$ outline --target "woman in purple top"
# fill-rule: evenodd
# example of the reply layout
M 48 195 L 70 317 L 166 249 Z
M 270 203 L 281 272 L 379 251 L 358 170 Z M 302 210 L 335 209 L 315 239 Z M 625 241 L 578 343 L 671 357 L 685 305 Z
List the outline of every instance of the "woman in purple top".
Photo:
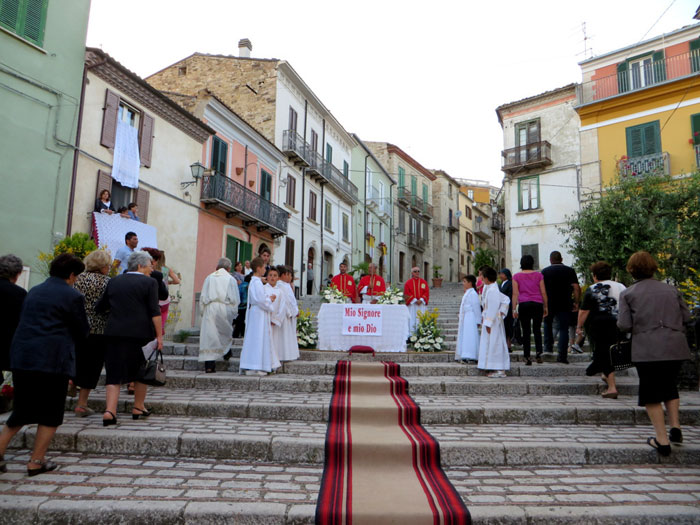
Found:
M 543 350 L 542 343 L 541 325 L 543 317 L 547 316 L 547 296 L 542 273 L 533 270 L 534 264 L 534 258 L 530 255 L 524 255 L 520 261 L 521 272 L 517 273 L 513 276 L 513 288 L 512 297 L 513 317 L 520 320 L 522 332 L 523 350 L 527 365 L 533 365 L 530 356 L 530 344 L 531 322 L 535 342 L 537 363 L 542 363 L 542 354 Z

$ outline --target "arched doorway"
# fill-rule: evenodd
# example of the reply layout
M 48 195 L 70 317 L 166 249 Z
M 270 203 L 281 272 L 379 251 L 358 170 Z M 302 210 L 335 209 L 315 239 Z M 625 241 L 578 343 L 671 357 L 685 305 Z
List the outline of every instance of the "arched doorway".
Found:
M 315 271 L 316 273 L 315 262 L 315 251 L 313 247 L 309 247 L 307 255 L 307 266 L 306 270 L 307 292 L 306 290 L 307 295 L 311 295 L 314 293 Z
M 334 275 L 337 269 L 335 267 L 333 259 L 333 254 L 328 251 L 324 251 L 323 258 L 323 270 L 324 274 L 322 277 L 324 281 L 328 281 L 330 284 L 330 279 L 328 279 L 328 275 Z

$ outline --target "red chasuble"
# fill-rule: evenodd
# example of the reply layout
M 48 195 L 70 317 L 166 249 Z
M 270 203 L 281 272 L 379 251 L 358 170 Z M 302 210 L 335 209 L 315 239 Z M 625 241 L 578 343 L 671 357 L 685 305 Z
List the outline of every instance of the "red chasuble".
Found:
M 377 275 L 369 276 L 371 275 L 364 275 L 360 280 L 358 288 L 361 292 L 366 285 L 367 291 L 363 294 L 371 296 L 375 296 L 383 294 L 386 290 L 386 285 L 384 280 L 381 276 Z
M 338 274 L 332 278 L 331 283 L 347 297 L 351 299 L 354 303 L 356 296 L 355 283 L 353 278 L 347 274 Z
M 410 305 L 413 299 L 423 299 L 426 305 L 429 303 L 429 290 L 427 282 L 420 278 L 411 278 L 404 284 L 404 297 L 406 305 Z

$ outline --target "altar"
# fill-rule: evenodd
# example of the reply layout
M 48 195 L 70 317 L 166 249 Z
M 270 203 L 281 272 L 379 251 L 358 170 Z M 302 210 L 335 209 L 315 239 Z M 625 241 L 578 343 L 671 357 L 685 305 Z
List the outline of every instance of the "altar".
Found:
M 336 351 L 348 351 L 352 346 L 359 345 L 371 346 L 376 352 L 406 352 L 406 341 L 409 335 L 408 330 L 409 309 L 404 305 L 329 304 L 322 304 L 318 316 L 318 346 L 319 350 Z

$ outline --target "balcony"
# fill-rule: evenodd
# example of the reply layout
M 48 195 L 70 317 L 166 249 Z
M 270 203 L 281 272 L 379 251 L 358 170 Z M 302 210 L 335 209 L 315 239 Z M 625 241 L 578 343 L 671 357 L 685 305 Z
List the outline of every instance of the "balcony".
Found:
M 408 236 L 408 244 L 409 248 L 412 248 L 419 251 L 423 252 L 427 243 L 425 239 L 414 233 L 410 233 Z
M 267 231 L 271 232 L 273 238 L 286 234 L 289 214 L 284 210 L 252 191 L 222 175 L 217 174 L 202 176 L 201 202 L 205 203 L 207 209 L 214 208 L 225 211 L 227 218 L 237 216 L 241 218 L 246 227 L 255 226 L 258 232 Z
M 399 186 L 397 193 L 397 198 L 400 203 L 407 205 L 411 204 L 411 192 L 407 187 L 403 186 Z
M 379 207 L 377 211 L 381 217 L 392 218 L 392 207 L 391 202 L 389 198 L 384 198 L 380 199 L 380 203 Z
M 648 88 L 660 83 L 671 80 L 675 80 L 696 75 L 700 72 L 700 50 L 694 50 L 690 52 L 654 61 L 652 55 L 627 64 L 627 69 L 583 83 L 578 88 L 578 100 L 581 105 L 599 101 L 629 92 L 637 91 Z
M 501 229 L 503 225 L 503 221 L 500 217 L 496 216 L 497 217 L 492 217 L 491 224 L 491 229 L 494 230 L 501 230 Z
M 339 196 L 352 205 L 358 202 L 358 189 L 342 172 L 328 161 L 323 161 L 323 165 L 321 167 L 321 178 L 332 185 L 339 193 Z
M 459 231 L 459 225 L 458 220 L 455 216 L 450 216 L 448 222 L 447 229 L 448 231 L 455 232 Z
M 492 239 L 492 234 L 487 224 L 487 220 L 480 216 L 476 216 L 473 225 L 473 233 L 478 237 L 484 240 Z
M 656 154 L 630 158 L 623 157 L 618 163 L 618 169 L 621 177 L 644 177 L 658 175 L 666 175 L 670 174 L 670 155 L 666 152 Z M 696 148 L 696 157 L 697 155 L 697 146 Z
M 283 133 L 283 142 L 281 150 L 286 155 L 296 164 L 305 167 L 310 165 L 308 159 L 310 151 L 310 147 L 298 133 L 294 130 L 285 130 Z
M 551 155 L 551 144 L 547 141 L 532 143 L 504 150 L 502 153 L 503 161 L 502 171 L 510 174 L 524 169 L 541 168 L 552 164 Z
M 373 186 L 369 186 L 367 189 L 366 196 L 367 200 L 367 204 L 370 209 L 375 209 L 379 208 L 381 204 L 381 200 L 379 192 L 377 188 Z
M 323 176 L 322 168 L 325 162 L 323 158 L 318 152 L 312 151 L 311 146 L 308 146 L 306 153 L 306 159 L 308 163 L 307 173 L 312 177 L 319 177 Z

